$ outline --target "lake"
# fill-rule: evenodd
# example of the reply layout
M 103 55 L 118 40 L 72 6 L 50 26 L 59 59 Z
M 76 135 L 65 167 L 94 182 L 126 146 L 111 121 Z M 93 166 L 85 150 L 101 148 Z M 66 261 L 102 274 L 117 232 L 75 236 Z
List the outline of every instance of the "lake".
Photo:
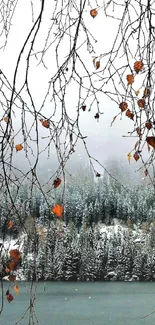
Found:
M 42 283 L 37 284 L 37 296 L 35 309 L 39 324 L 44 325 L 141 325 L 145 324 L 150 325 L 155 324 L 155 314 L 151 315 L 145 319 L 141 319 L 141 317 L 152 312 L 155 308 L 155 283 L 125 282 L 93 282 L 81 283 L 77 282 L 71 283 L 65 282 L 46 282 L 46 284 Z M 19 320 L 28 306 L 29 302 L 29 293 L 30 283 L 23 283 L 19 283 L 19 295 L 13 294 L 15 298 L 9 305 L 5 298 L 4 309 L 0 318 L 0 325 L 13 325 Z M 17 324 L 28 325 L 28 315 Z M 5 291 L 7 288 L 9 283 L 5 283 Z

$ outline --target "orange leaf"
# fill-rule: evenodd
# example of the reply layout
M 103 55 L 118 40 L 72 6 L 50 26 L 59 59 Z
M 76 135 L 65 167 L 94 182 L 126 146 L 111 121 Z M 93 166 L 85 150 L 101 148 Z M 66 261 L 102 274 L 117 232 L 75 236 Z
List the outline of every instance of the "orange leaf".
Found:
M 134 114 L 128 109 L 126 112 L 126 116 L 131 119 L 133 120 L 134 116 Z
M 136 161 L 138 161 L 140 157 L 139 157 L 138 153 L 135 153 L 133 156 Z
M 8 295 L 6 297 L 9 303 L 14 300 L 14 298 L 11 293 L 8 293 Z
M 128 85 L 132 85 L 132 84 L 134 81 L 134 75 L 130 74 L 129 76 L 128 74 L 126 78 L 128 82 Z
M 129 163 L 130 163 L 131 157 L 132 157 L 131 153 L 127 153 L 129 154 L 127 155 Z
M 7 266 L 5 269 L 6 274 L 7 273 L 11 272 L 10 271 L 10 270 Z
M 141 98 L 143 99 L 139 99 L 137 102 L 137 103 L 140 108 L 144 108 L 145 106 L 145 99 Z
M 92 9 L 91 11 L 90 9 L 90 14 L 94 19 L 96 17 L 98 13 L 96 9 Z
M 57 188 L 61 183 L 61 179 L 60 178 L 56 178 L 53 183 L 54 188 Z
M 9 263 L 8 268 L 13 271 L 14 269 L 15 271 L 17 267 L 17 263 L 14 261 L 13 261 Z
M 125 102 L 121 102 L 119 106 L 119 108 L 120 108 L 122 112 L 126 111 L 128 107 L 128 104 Z
M 154 136 L 150 136 L 146 138 L 147 143 L 155 149 L 155 137 Z
M 15 249 L 14 250 L 10 250 L 10 252 L 9 252 L 11 257 L 15 260 L 14 261 L 18 262 L 18 260 L 19 260 L 21 256 L 21 252 L 18 251 L 20 250 Z
M 16 150 L 16 152 L 21 151 L 23 148 L 24 147 L 20 144 L 19 144 L 15 146 Z
M 96 61 L 96 70 L 100 68 L 100 61 Z
M 142 70 L 143 66 L 143 62 L 141 61 L 136 61 L 134 64 L 134 69 L 136 72 L 137 73 Z
M 9 223 L 8 229 L 11 229 L 12 228 L 14 224 L 12 220 L 10 220 Z
M 53 213 L 58 217 L 62 217 L 62 216 L 64 209 L 61 205 L 56 204 L 56 205 L 53 206 L 51 210 L 52 214 Z
M 8 279 L 9 279 L 10 282 L 14 282 L 16 280 L 16 276 L 14 275 L 9 275 Z
M 19 290 L 19 289 L 18 285 L 14 285 L 13 289 L 14 289 L 15 292 L 18 296 Z
M 8 117 L 4 117 L 3 119 L 7 124 L 9 120 L 9 118 Z
M 40 122 L 42 123 L 42 124 L 45 128 L 49 128 L 50 125 L 48 120 L 44 120 Z

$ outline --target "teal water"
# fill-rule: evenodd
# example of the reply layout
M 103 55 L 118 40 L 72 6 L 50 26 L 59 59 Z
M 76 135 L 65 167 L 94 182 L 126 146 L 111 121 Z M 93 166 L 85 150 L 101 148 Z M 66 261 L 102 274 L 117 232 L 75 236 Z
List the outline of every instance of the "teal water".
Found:
M 37 297 L 35 305 L 36 315 L 40 325 L 123 325 L 141 325 L 145 324 L 150 325 L 155 324 L 155 314 L 151 315 L 145 319 L 141 319 L 141 317 L 152 312 L 155 308 L 155 283 L 108 282 L 92 283 L 86 282 L 88 283 L 47 282 L 44 288 L 44 283 L 39 283 L 37 286 Z M 5 300 L 4 305 L 4 309 L 0 318 L 0 325 L 13 325 L 19 320 L 28 306 L 29 302 L 29 293 L 30 283 L 19 283 L 19 295 L 13 294 L 15 298 L 10 304 Z M 17 324 L 29 325 L 28 314 Z M 5 290 L 7 287 L 7 283 L 5 283 Z

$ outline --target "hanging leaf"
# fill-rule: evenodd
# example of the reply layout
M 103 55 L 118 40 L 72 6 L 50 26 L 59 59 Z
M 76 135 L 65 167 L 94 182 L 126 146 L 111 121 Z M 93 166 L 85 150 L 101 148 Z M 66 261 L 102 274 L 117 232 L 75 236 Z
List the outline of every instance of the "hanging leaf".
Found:
M 19 250 L 15 249 L 9 251 L 10 255 L 10 257 L 12 257 L 14 261 L 18 262 L 18 260 L 19 260 L 21 256 L 21 252 Z
M 17 263 L 14 261 L 13 261 L 9 263 L 8 268 L 12 271 L 16 270 L 17 268 Z
M 42 120 L 41 122 L 43 126 L 43 127 L 48 128 L 49 128 L 50 124 L 48 120 Z
M 98 113 L 95 113 L 97 114 L 93 117 L 96 119 L 100 119 L 98 118 L 100 117 Z
M 150 136 L 146 138 L 147 143 L 155 149 L 155 137 L 154 136 Z
M 150 95 L 150 91 L 149 88 L 145 88 L 144 90 L 144 94 L 143 95 L 145 98 L 149 96 Z
M 130 74 L 129 75 L 128 74 L 126 78 L 128 82 L 128 85 L 132 85 L 132 84 L 134 81 L 134 75 Z
M 84 111 L 86 110 L 86 105 L 82 105 L 81 109 Z
M 53 183 L 54 188 L 57 188 L 61 183 L 61 179 L 60 178 L 56 178 Z
M 21 151 L 23 148 L 22 144 L 18 144 L 14 147 L 16 148 L 16 152 Z
M 91 11 L 90 9 L 90 14 L 94 19 L 96 17 L 98 13 L 96 9 L 92 9 Z
M 126 111 L 128 107 L 128 104 L 125 102 L 121 102 L 119 106 L 119 108 L 120 108 L 122 112 Z
M 53 206 L 51 210 L 52 214 L 53 213 L 58 217 L 62 217 L 62 216 L 64 209 L 61 205 L 56 204 L 56 205 Z
M 141 71 L 143 67 L 143 62 L 141 61 L 136 61 L 134 64 L 134 71 L 135 69 L 136 73 L 140 73 L 138 72 Z
M 145 124 L 146 127 L 149 131 L 152 127 L 152 125 L 150 121 L 147 121 Z
M 129 163 L 130 163 L 132 157 L 131 153 L 127 153 L 129 154 L 127 155 Z
M 15 292 L 18 296 L 19 290 L 19 289 L 18 285 L 14 285 L 13 289 L 14 289 Z
M 100 61 L 96 61 L 96 70 L 100 68 Z
M 140 92 L 138 89 L 137 91 L 135 91 L 136 96 L 138 96 Z
M 144 174 L 147 178 L 148 175 L 148 171 L 149 170 L 145 169 Z
M 6 295 L 6 299 L 7 299 L 9 303 L 14 300 L 14 298 L 11 293 L 8 293 L 8 295 Z
M 138 154 L 139 153 L 134 153 L 134 155 L 133 156 L 136 161 L 138 161 L 140 157 Z
M 101 177 L 101 174 L 97 172 L 96 173 L 96 177 Z
M 144 108 L 145 106 L 145 99 L 143 97 L 141 100 L 140 98 L 137 102 L 137 103 L 140 108 Z
M 11 272 L 10 271 L 10 270 L 7 266 L 5 269 L 6 274 L 7 273 Z
M 12 228 L 14 224 L 12 220 L 10 220 L 9 223 L 8 229 L 11 229 Z
M 140 138 L 142 135 L 141 130 L 138 126 L 136 129 L 137 133 L 139 136 Z
M 128 109 L 126 112 L 126 116 L 131 119 L 133 120 L 134 116 L 134 114 Z
M 14 275 L 9 275 L 8 279 L 10 282 L 14 282 L 16 280 L 16 276 Z
M 8 117 L 4 117 L 3 119 L 7 124 L 9 120 L 9 118 Z

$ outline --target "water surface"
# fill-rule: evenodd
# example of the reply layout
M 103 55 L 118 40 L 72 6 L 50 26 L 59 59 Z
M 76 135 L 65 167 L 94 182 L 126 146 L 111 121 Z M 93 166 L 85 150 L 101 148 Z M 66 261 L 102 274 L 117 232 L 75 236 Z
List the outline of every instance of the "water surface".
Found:
M 141 317 L 155 310 L 155 283 L 153 282 L 146 283 L 112 282 L 90 282 L 84 283 L 52 282 L 48 282 L 45 284 L 40 282 L 37 286 L 37 297 L 35 306 L 36 314 L 40 325 L 45 325 L 117 325 L 150 325 L 155 324 L 155 314 L 151 315 L 145 319 L 141 319 Z M 5 299 L 4 309 L 0 318 L 0 325 L 13 325 L 20 319 L 29 304 L 29 293 L 30 283 L 19 283 L 19 295 L 13 294 L 16 298 L 9 304 Z M 19 324 L 24 325 L 28 325 L 28 313 Z M 5 290 L 7 287 L 7 283 L 5 283 Z

